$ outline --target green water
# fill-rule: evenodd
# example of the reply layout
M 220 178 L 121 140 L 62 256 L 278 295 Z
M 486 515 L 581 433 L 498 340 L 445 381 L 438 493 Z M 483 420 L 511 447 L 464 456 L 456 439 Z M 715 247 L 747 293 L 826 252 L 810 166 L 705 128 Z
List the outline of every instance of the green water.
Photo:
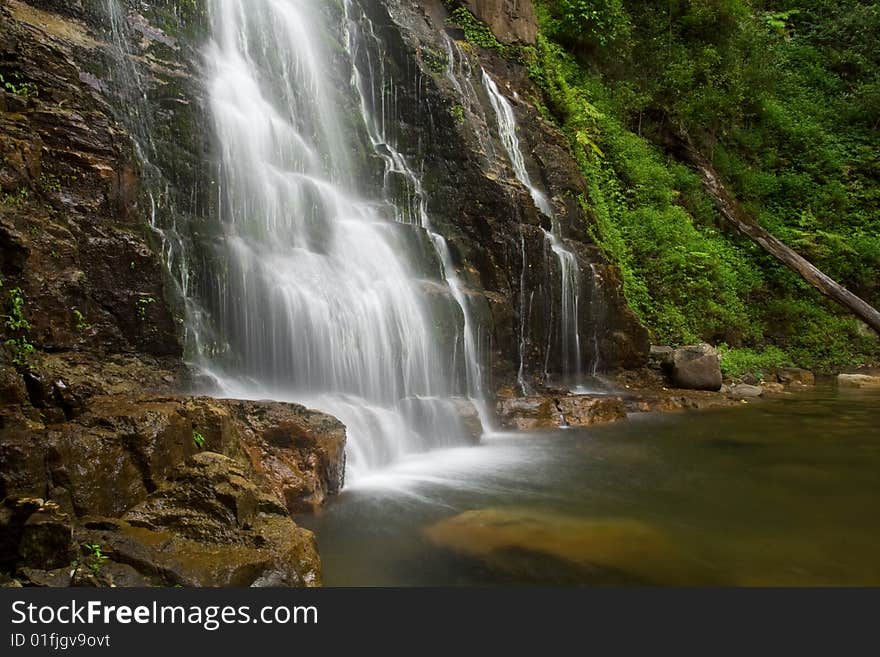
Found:
M 880 585 L 880 395 L 855 392 L 840 395 L 831 389 L 732 409 L 675 415 L 643 415 L 606 427 L 535 434 L 506 434 L 488 438 L 479 447 L 437 452 L 416 458 L 368 479 L 357 481 L 317 517 L 299 519 L 317 532 L 328 586 L 506 585 Z

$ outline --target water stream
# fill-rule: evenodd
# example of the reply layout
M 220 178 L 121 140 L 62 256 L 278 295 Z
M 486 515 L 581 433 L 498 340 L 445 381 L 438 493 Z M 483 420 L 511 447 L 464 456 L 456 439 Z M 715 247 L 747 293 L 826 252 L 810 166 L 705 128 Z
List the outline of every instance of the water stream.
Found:
M 558 216 L 546 194 L 534 184 L 528 171 L 517 133 L 518 127 L 514 111 L 510 101 L 499 91 L 496 81 L 483 69 L 483 82 L 490 101 L 497 118 L 499 136 L 510 161 L 516 179 L 527 188 L 536 206 L 551 222 L 551 230 L 543 230 L 546 242 L 548 257 L 552 254 L 559 272 L 559 317 L 560 361 L 558 371 L 565 383 L 576 386 L 583 381 L 583 359 L 579 321 L 579 307 L 581 295 L 580 267 L 576 256 L 564 243 Z M 546 348 L 545 379 L 551 376 L 551 364 L 549 360 L 553 345 L 554 333 L 549 330 Z M 527 267 L 523 248 L 523 267 Z M 519 385 L 524 386 L 522 374 Z M 521 307 L 521 315 L 527 311 Z

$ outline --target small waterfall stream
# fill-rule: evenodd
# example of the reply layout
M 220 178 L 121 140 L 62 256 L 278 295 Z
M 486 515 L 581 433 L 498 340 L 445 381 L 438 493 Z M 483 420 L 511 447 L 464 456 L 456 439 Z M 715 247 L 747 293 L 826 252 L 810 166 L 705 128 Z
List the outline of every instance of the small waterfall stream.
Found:
M 545 193 L 533 183 L 527 169 L 517 133 L 517 123 L 513 108 L 507 98 L 502 94 L 489 74 L 483 69 L 483 83 L 497 118 L 499 136 L 507 154 L 517 180 L 527 188 L 537 208 L 551 220 L 551 231 L 544 230 L 548 257 L 552 255 L 556 262 L 560 276 L 560 331 L 561 353 L 560 373 L 564 382 L 577 385 L 583 375 L 581 336 L 579 324 L 579 306 L 581 294 L 580 284 L 581 272 L 576 256 L 563 242 L 562 231 L 558 217 Z M 545 365 L 545 376 L 549 375 L 553 333 L 549 331 L 546 352 L 548 361 Z M 521 291 L 521 314 L 526 315 L 524 291 Z M 525 393 L 525 379 L 521 362 L 519 379 Z M 525 247 L 523 243 L 523 268 L 526 268 Z M 521 334 L 521 346 L 526 338 Z

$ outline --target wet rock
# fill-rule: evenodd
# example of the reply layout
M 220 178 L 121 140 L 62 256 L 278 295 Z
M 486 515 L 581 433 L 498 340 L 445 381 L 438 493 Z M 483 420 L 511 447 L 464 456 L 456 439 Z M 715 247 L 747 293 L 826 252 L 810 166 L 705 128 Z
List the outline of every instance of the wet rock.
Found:
M 752 399 L 762 397 L 765 389 L 760 386 L 747 384 L 743 383 L 732 386 L 729 395 L 736 399 Z
M 700 391 L 692 390 L 646 389 L 635 389 L 626 391 L 622 397 L 629 413 L 694 411 L 728 407 L 736 405 L 735 399 L 721 392 Z
M 18 549 L 19 561 L 24 565 L 49 570 L 61 567 L 70 563 L 73 553 L 73 528 L 71 519 L 58 511 L 56 506 L 49 503 L 31 515 L 24 524 Z
M 671 371 L 671 377 L 676 387 L 695 390 L 719 391 L 723 383 L 719 356 L 716 350 L 707 343 L 675 349 Z
M 344 469 L 345 427 L 335 419 L 294 404 L 238 401 L 168 396 L 136 396 L 117 395 L 92 397 L 75 418 L 49 428 L 20 426 L 0 434 L 0 483 L 8 495 L 31 496 L 43 495 L 48 488 L 64 487 L 78 515 L 117 516 L 143 501 L 151 492 L 155 491 L 175 467 L 200 450 L 193 437 L 196 432 L 204 438 L 205 448 L 239 460 L 263 487 L 286 501 L 291 509 L 314 508 L 341 488 Z
M 807 370 L 799 368 L 782 368 L 776 371 L 776 378 L 779 383 L 788 386 L 800 386 L 807 387 L 815 385 L 815 375 L 811 372 Z
M 18 551 L 25 525 L 28 518 L 45 504 L 44 499 L 23 497 L 25 498 L 7 497 L 0 505 L 0 567 L 8 568 L 18 560 Z
M 28 586 L 56 588 L 67 587 L 71 585 L 72 579 L 72 569 L 68 566 L 63 567 L 48 571 L 39 569 L 25 567 L 21 568 L 19 572 L 22 579 Z
M 846 388 L 860 388 L 873 389 L 880 388 L 880 376 L 861 374 L 840 374 L 837 378 L 838 386 Z
M 567 396 L 548 395 L 501 399 L 497 407 L 502 427 L 506 429 L 513 429 L 525 431 L 564 427 L 579 427 L 595 425 L 626 419 L 626 406 L 620 398 L 605 396 L 573 395 Z
M 281 501 L 267 496 L 245 478 L 243 469 L 232 460 L 219 454 L 201 453 L 182 465 L 163 487 L 119 520 L 93 519 L 87 522 L 82 538 L 100 547 L 112 561 L 129 565 L 147 579 L 188 586 L 320 586 L 320 564 L 313 534 L 297 526 L 287 514 Z

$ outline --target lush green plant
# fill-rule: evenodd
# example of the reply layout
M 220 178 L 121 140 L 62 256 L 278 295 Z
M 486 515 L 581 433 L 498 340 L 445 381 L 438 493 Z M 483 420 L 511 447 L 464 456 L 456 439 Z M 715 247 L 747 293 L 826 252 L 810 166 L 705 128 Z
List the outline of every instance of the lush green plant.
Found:
M 104 553 L 100 544 L 92 543 L 86 543 L 82 545 L 88 557 L 88 568 L 97 574 L 100 570 L 101 566 L 109 559 Z
M 198 430 L 193 430 L 192 435 L 193 441 L 195 445 L 198 449 L 204 449 L 206 443 L 206 439 Z
M 34 97 L 38 95 L 38 89 L 35 84 L 26 82 L 15 84 L 10 80 L 6 80 L 4 76 L 0 73 L 0 87 L 6 91 L 20 97 L 29 98 Z
M 87 330 L 90 326 L 82 312 L 77 309 L 73 309 L 72 312 L 74 318 L 76 330 L 81 332 Z
M 526 51 L 529 74 L 542 91 L 536 103 L 544 116 L 562 128 L 589 184 L 581 204 L 593 221 L 592 236 L 621 271 L 627 300 L 658 341 L 675 344 L 698 340 L 735 345 L 730 370 L 769 367 L 776 359 L 823 371 L 880 360 L 880 345 L 873 335 L 749 241 L 723 231 L 713 205 L 695 173 L 673 161 L 661 147 L 671 125 L 684 128 L 711 159 L 739 200 L 762 224 L 870 302 L 880 304 L 880 189 L 875 176 L 880 164 L 876 143 L 880 105 L 870 105 L 880 61 L 875 42 L 842 11 L 801 0 L 754 7 L 743 0 L 673 0 L 669 3 L 537 1 L 541 30 L 536 46 Z M 842 56 L 863 79 L 856 85 L 828 72 L 829 42 L 845 44 Z M 603 21 L 621 26 L 613 45 L 588 32 Z M 842 2 L 868 25 L 880 26 L 876 9 L 866 13 L 855 0 Z M 822 47 L 804 37 L 806 29 L 823 37 Z M 583 41 L 570 32 L 576 23 L 585 26 Z M 842 24 L 859 31 L 859 38 L 834 26 Z M 864 106 L 875 108 L 872 121 L 860 110 Z
M 32 327 L 25 315 L 25 299 L 23 291 L 18 286 L 9 290 L 7 306 L 7 314 L 3 316 L 6 333 L 11 336 L 6 339 L 5 344 L 11 351 L 13 363 L 20 369 L 27 369 L 31 357 L 37 349 L 28 341 L 26 333 Z
M 140 297 L 137 301 L 136 308 L 137 306 L 137 314 L 140 320 L 143 321 L 146 319 L 147 312 L 149 307 L 157 301 L 151 297 Z
M 775 346 L 768 346 L 762 352 L 746 348 L 732 349 L 725 344 L 721 344 L 718 348 L 721 359 L 721 370 L 727 376 L 735 378 L 750 375 L 761 381 L 772 371 L 781 368 L 793 365 L 791 357 L 785 352 Z

